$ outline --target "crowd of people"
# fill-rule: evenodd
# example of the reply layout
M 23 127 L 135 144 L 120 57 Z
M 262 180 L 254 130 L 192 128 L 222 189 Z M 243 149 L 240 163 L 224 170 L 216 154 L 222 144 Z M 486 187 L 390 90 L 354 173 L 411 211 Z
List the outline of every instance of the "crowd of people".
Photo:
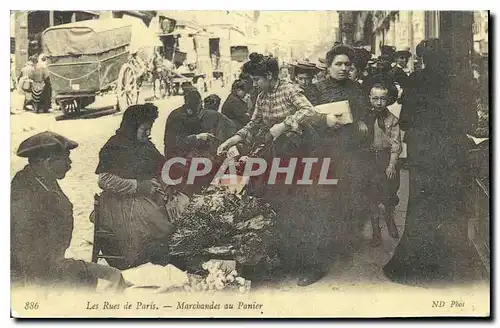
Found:
M 196 89 L 188 88 L 184 94 L 184 104 L 170 113 L 166 123 L 163 154 L 149 139 L 151 128 L 158 116 L 158 108 L 151 104 L 130 106 L 124 113 L 121 126 L 100 151 L 96 172 L 102 192 L 99 208 L 102 224 L 116 235 L 118 241 L 105 246 L 112 252 L 125 255 L 124 259 L 111 261 L 110 265 L 121 270 L 148 262 L 169 263 L 168 241 L 175 228 L 165 211 L 165 192 L 173 189 L 160 180 L 159 169 L 168 158 L 208 157 L 215 163 L 234 145 L 247 155 L 256 145 L 273 144 L 259 155 L 265 158 L 331 158 L 329 172 L 339 180 L 338 185 L 301 186 L 281 184 L 261 186 L 255 183 L 250 190 L 270 203 L 278 212 L 279 251 L 284 269 L 299 272 L 298 286 L 308 286 L 326 275 L 332 253 L 348 253 L 360 245 L 362 225 L 368 221 L 372 223 L 372 247 L 381 245 L 380 218 L 385 221 L 390 237 L 397 239 L 400 233 L 394 220 L 399 188 L 403 129 L 408 147 L 407 165 L 410 170 L 410 195 L 404 232 L 393 257 L 383 270 L 390 279 L 409 283 L 423 278 L 446 279 L 456 275 L 467 258 L 462 251 L 467 243 L 467 200 L 469 172 L 464 154 L 468 146 L 467 136 L 476 122 L 470 78 L 456 79 L 438 39 L 422 41 L 416 54 L 424 60 L 425 68 L 408 75 L 407 66 L 411 53 L 383 47 L 382 56 L 374 63 L 370 63 L 371 54 L 363 49 L 337 43 L 325 56 L 326 71 L 305 61 L 292 65 L 292 83 L 279 78 L 281 70 L 276 58 L 253 53 L 242 67 L 240 78 L 233 83 L 230 94 L 219 111 L 221 100 L 216 94 L 203 99 Z M 79 261 L 78 265 L 65 261 L 63 247 L 51 248 L 53 241 L 70 240 L 72 227 L 72 205 L 58 186 L 57 179 L 62 179 L 69 168 L 69 153 L 77 144 L 61 136 L 46 132 L 32 137 L 21 144 L 17 155 L 29 158 L 29 164 L 14 177 L 12 187 L 12 253 L 13 272 L 25 279 L 46 279 L 65 276 L 78 277 L 103 276 L 102 267 Z M 315 106 L 348 100 L 353 122 L 345 125 L 335 117 L 315 112 Z M 212 180 L 208 177 L 192 185 L 180 185 L 173 188 L 188 195 L 198 192 Z M 399 118 L 387 108 L 395 102 L 402 106 Z M 66 224 L 67 229 L 50 229 L 55 221 Z M 26 191 L 33 193 L 27 206 Z M 180 166 L 175 174 L 187 174 Z M 41 194 L 54 199 L 49 202 Z M 116 282 L 116 273 L 109 275 Z

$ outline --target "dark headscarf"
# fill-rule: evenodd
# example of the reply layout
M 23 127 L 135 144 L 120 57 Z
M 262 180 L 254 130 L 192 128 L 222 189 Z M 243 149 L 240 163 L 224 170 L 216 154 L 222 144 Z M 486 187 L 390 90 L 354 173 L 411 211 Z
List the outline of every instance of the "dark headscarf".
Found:
M 120 126 L 115 135 L 111 137 L 101 150 L 99 154 L 99 163 L 95 174 L 106 173 L 110 173 L 128 179 L 138 179 L 136 180 L 150 179 L 158 175 L 164 163 L 164 158 L 151 141 L 143 142 L 137 140 L 137 131 L 140 125 L 147 122 L 154 122 L 158 115 L 158 108 L 152 104 L 148 103 L 147 104 L 130 106 L 125 112 Z

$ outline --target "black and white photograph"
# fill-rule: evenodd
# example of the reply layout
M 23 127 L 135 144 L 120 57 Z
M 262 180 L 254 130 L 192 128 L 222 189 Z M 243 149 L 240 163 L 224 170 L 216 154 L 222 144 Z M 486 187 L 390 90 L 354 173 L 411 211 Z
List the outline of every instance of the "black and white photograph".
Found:
M 490 106 L 489 11 L 355 10 L 245 10 L 11 10 L 10 15 L 10 269 L 11 317 L 18 318 L 345 318 L 490 317 L 491 276 L 490 217 Z

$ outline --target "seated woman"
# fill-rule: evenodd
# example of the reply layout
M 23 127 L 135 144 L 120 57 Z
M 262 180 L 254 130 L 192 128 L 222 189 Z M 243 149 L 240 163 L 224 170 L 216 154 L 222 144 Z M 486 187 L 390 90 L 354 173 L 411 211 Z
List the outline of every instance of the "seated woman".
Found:
M 114 288 L 118 290 L 127 287 L 120 272 L 114 268 L 80 260 L 65 258 L 65 251 L 70 245 L 73 232 L 73 205 L 58 184 L 57 180 L 62 180 L 71 168 L 70 150 L 77 148 L 78 144 L 58 134 L 46 131 L 30 137 L 20 144 L 17 155 L 28 159 L 28 164 L 16 174 L 12 181 L 11 188 L 11 278 L 13 287 L 23 287 L 30 285 L 51 287 L 56 286 L 74 288 L 96 288 L 98 279 L 108 280 Z
M 104 190 L 98 210 L 104 228 L 111 230 L 116 235 L 117 243 L 109 242 L 102 247 L 109 254 L 115 253 L 125 256 L 125 260 L 108 260 L 109 264 L 120 269 L 128 268 L 149 262 L 164 264 L 168 258 L 168 246 L 169 238 L 173 232 L 173 226 L 169 221 L 165 207 L 160 176 L 160 171 L 164 162 L 164 158 L 150 140 L 150 134 L 153 123 L 158 116 L 158 108 L 152 104 L 132 105 L 125 111 L 120 127 L 99 152 L 99 163 L 95 173 L 99 175 L 99 187 Z

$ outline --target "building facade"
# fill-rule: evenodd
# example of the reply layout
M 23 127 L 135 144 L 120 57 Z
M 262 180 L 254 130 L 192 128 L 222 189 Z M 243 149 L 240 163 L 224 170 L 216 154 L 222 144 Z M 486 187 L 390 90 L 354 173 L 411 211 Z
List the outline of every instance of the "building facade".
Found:
M 457 69 L 467 69 L 467 63 L 470 62 L 473 49 L 473 29 L 474 17 L 478 17 L 477 22 L 482 16 L 482 21 L 486 23 L 476 23 L 476 29 L 483 32 L 487 23 L 487 17 L 470 12 L 462 11 L 345 11 L 340 13 L 339 23 L 343 42 L 349 44 L 360 42 L 369 49 L 376 56 L 380 55 L 380 46 L 385 45 L 395 46 L 397 50 L 408 50 L 415 55 L 417 45 L 423 40 L 429 38 L 439 38 L 454 64 Z M 411 66 L 414 61 L 409 61 Z
M 488 56 L 488 43 L 489 11 L 475 11 L 474 14 L 473 32 L 474 48 L 474 52 L 482 56 Z

